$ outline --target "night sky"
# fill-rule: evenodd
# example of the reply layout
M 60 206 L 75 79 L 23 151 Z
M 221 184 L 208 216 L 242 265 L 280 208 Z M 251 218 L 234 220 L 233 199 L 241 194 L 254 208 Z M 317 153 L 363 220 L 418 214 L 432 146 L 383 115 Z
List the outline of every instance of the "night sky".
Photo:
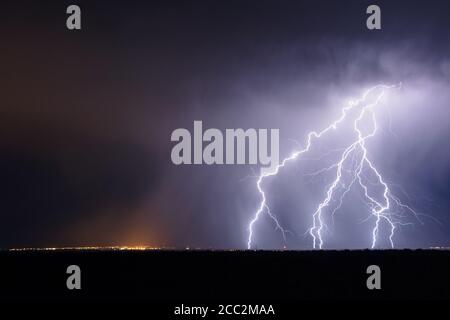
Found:
M 379 83 L 402 83 L 403 87 L 385 102 L 379 118 L 384 127 L 371 146 L 372 158 L 400 198 L 423 214 L 423 223 L 409 219 L 414 225 L 403 226 L 396 236 L 397 247 L 450 246 L 450 89 L 450 1 L 420 1 L 234 1 L 2 1 L 0 17 L 0 111 L 0 247 L 143 245 L 180 248 L 246 248 L 247 226 L 260 202 L 253 175 L 259 166 L 239 165 L 230 166 L 174 165 L 171 161 L 171 132 L 179 127 L 193 130 L 193 120 L 202 120 L 205 128 L 280 128 L 280 156 L 286 156 L 302 143 L 310 130 L 319 129 L 334 119 L 348 99 L 359 97 L 365 89 Z M 320 190 L 305 184 L 301 177 L 302 163 L 297 163 L 268 185 L 271 207 L 283 224 L 293 231 L 286 242 L 289 249 L 311 249 L 311 239 L 305 234 Z M 327 236 L 327 248 L 364 248 L 370 245 L 369 224 L 350 218 L 365 209 L 354 195 L 354 200 L 342 208 L 335 232 Z M 272 222 L 264 216 L 257 224 L 255 240 L 259 248 L 279 248 L 284 245 Z M 66 6 L 77 3 L 82 9 L 82 31 L 66 30 Z M 366 7 L 375 3 L 381 7 L 382 30 L 370 31 L 366 28 Z

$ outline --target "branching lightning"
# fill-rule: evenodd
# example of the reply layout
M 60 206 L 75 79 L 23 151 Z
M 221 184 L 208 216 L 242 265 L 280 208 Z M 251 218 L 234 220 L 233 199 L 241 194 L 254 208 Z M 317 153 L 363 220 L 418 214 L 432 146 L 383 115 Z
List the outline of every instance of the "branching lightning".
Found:
M 279 165 L 269 172 L 261 172 L 257 180 L 256 186 L 261 198 L 259 206 L 248 226 L 248 249 L 253 248 L 254 226 L 264 212 L 273 220 L 277 229 L 281 231 L 284 241 L 288 231 L 282 227 L 279 221 L 268 205 L 266 193 L 263 188 L 263 182 L 267 177 L 275 176 L 290 162 L 309 152 L 314 142 L 328 134 L 332 134 L 338 127 L 350 118 L 354 138 L 343 148 L 329 151 L 328 153 L 339 152 L 340 156 L 337 161 L 330 166 L 310 174 L 314 176 L 326 172 L 335 172 L 331 183 L 327 185 L 324 199 L 319 203 L 316 209 L 312 214 L 312 223 L 308 231 L 312 239 L 312 247 L 322 249 L 324 244 L 323 234 L 327 227 L 324 216 L 329 210 L 332 220 L 343 203 L 346 196 L 351 189 L 357 187 L 361 188 L 364 202 L 370 211 L 366 220 L 374 221 L 370 236 L 372 249 L 376 247 L 380 237 L 380 224 L 385 221 L 390 231 L 388 239 L 391 247 L 394 248 L 394 237 L 397 226 L 407 224 L 402 222 L 403 212 L 408 211 L 418 218 L 417 212 L 409 206 L 402 203 L 399 198 L 392 194 L 388 184 L 369 156 L 366 144 L 367 140 L 375 136 L 378 131 L 378 127 L 374 111 L 388 90 L 400 87 L 402 85 L 385 85 L 381 84 L 367 90 L 360 99 L 351 102 L 341 110 L 340 117 L 321 131 L 313 131 L 308 133 L 305 147 L 296 151 L 281 161 Z M 351 174 L 350 182 L 346 184 L 342 176 L 347 173 Z M 371 128 L 367 131 L 367 121 Z

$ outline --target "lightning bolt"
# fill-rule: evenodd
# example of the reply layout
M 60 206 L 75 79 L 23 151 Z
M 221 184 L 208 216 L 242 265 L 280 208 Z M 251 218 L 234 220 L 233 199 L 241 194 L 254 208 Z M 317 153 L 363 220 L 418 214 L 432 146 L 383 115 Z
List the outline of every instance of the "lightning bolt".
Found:
M 395 85 L 388 85 L 380 84 L 367 90 L 360 99 L 350 102 L 341 111 L 340 117 L 325 128 L 320 131 L 312 131 L 308 133 L 305 147 L 294 152 L 271 171 L 261 173 L 258 177 L 256 185 L 261 198 L 259 206 L 248 226 L 248 240 L 247 245 L 249 250 L 253 247 L 254 226 L 263 213 L 267 213 L 281 232 L 285 241 L 288 230 L 283 228 L 277 218 L 271 211 L 267 203 L 266 193 L 262 186 L 264 180 L 269 177 L 275 176 L 290 162 L 300 157 L 311 150 L 313 142 L 334 131 L 348 118 L 350 113 L 356 113 L 352 125 L 354 137 L 346 147 L 334 150 L 330 150 L 327 154 L 334 152 L 341 152 L 339 160 L 328 167 L 310 174 L 313 176 L 334 170 L 335 174 L 333 180 L 326 188 L 325 197 L 312 214 L 312 224 L 307 232 L 312 238 L 312 245 L 314 249 L 323 249 L 323 234 L 327 227 L 324 220 L 324 211 L 329 208 L 333 220 L 336 212 L 341 207 L 348 192 L 357 185 L 363 192 L 363 199 L 369 210 L 369 214 L 366 220 L 373 218 L 374 222 L 371 234 L 371 249 L 375 248 L 379 237 L 380 222 L 385 221 L 390 229 L 389 238 L 390 245 L 394 249 L 394 237 L 397 226 L 409 224 L 402 222 L 403 212 L 408 211 L 418 218 L 418 213 L 411 207 L 402 203 L 399 198 L 392 194 L 388 184 L 383 178 L 381 174 L 369 157 L 366 145 L 366 141 L 376 135 L 378 128 L 374 110 L 389 89 L 401 88 L 401 84 Z M 371 129 L 366 133 L 362 127 L 362 121 L 370 121 Z M 345 184 L 343 175 L 350 172 L 351 176 L 350 183 Z M 381 195 L 375 195 L 378 189 L 382 190 Z M 375 182 L 371 181 L 368 177 L 375 177 Z M 374 95 L 371 103 L 366 102 Z M 331 207 L 334 203 L 338 203 L 335 207 Z

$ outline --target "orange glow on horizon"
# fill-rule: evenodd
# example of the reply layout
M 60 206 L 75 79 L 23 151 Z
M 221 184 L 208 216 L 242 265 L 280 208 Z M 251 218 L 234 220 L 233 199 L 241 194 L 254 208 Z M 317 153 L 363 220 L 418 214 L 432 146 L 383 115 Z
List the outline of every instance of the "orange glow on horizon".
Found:
M 74 247 L 39 247 L 35 248 L 31 247 L 27 248 L 12 248 L 7 250 L 12 251 L 47 251 L 68 250 L 96 250 L 129 251 L 133 251 L 156 250 L 163 250 L 168 248 L 145 246 L 76 246 Z

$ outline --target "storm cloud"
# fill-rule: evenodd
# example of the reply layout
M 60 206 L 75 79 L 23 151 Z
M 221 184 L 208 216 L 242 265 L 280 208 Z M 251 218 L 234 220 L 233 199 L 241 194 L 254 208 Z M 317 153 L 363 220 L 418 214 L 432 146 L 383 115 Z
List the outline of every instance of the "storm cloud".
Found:
M 0 247 L 139 244 L 169 247 L 246 248 L 247 226 L 259 204 L 254 175 L 258 166 L 175 166 L 170 159 L 172 131 L 178 128 L 192 129 L 194 120 L 202 120 L 205 128 L 280 128 L 280 155 L 284 157 L 303 144 L 308 131 L 322 128 L 335 118 L 350 98 L 357 98 L 368 88 L 379 83 L 393 84 L 402 83 L 402 88 L 389 95 L 380 109 L 379 117 L 383 130 L 371 144 L 371 156 L 400 197 L 424 214 L 423 222 L 401 228 L 396 239 L 399 247 L 448 246 L 450 241 L 449 194 L 450 168 L 448 107 L 450 102 L 450 45 L 447 40 L 450 25 L 448 1 L 377 1 L 382 10 L 382 30 L 370 31 L 365 28 L 367 1 L 348 1 L 345 5 L 335 1 L 159 1 L 143 2 L 79 1 L 83 14 L 83 30 L 71 33 L 65 29 L 65 9 L 70 2 L 7 2 L 3 7 L 0 32 L 6 49 L 2 53 L 0 151 L 1 160 Z M 317 203 L 317 193 L 301 179 L 302 163 L 297 163 L 267 184 L 272 209 L 292 233 L 288 237 L 288 248 L 311 249 L 311 239 L 304 235 L 311 221 L 311 210 Z M 362 209 L 353 203 L 343 209 L 336 233 L 327 240 L 331 248 L 363 248 L 368 246 L 368 226 L 349 219 Z M 255 226 L 258 248 L 279 248 L 283 246 L 282 238 L 271 221 L 265 217 Z

